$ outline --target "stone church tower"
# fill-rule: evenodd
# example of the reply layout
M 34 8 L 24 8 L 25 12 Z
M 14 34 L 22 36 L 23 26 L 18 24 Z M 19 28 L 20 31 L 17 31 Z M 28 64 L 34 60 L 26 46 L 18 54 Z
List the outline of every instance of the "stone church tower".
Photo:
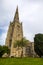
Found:
M 10 58 L 12 56 L 17 57 L 21 57 L 22 52 L 22 48 L 20 46 L 18 49 L 18 45 L 16 48 L 15 46 L 15 42 L 20 40 L 24 37 L 23 36 L 22 23 L 20 23 L 19 18 L 18 7 L 17 7 L 13 21 L 14 22 L 10 22 L 9 29 L 8 30 L 7 37 L 5 43 L 6 47 L 7 45 L 10 50 Z M 34 56 L 34 43 L 33 43 L 29 41 L 28 40 L 28 45 L 25 47 L 23 47 L 23 57 Z
M 9 47 L 11 51 L 10 55 L 13 56 L 14 56 L 15 47 L 14 49 L 14 47 L 15 41 L 20 40 L 23 38 L 23 32 L 22 27 L 22 23 L 20 23 L 19 18 L 18 7 L 17 7 L 13 21 L 14 22 L 10 22 L 10 23 L 7 36 L 6 40 L 5 45 Z

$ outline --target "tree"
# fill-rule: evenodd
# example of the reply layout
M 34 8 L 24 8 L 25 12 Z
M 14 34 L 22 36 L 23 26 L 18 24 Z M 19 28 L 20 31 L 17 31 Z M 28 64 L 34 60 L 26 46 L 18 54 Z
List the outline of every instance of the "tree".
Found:
M 43 34 L 36 34 L 34 38 L 34 47 L 35 51 L 40 57 L 43 56 Z
M 22 38 L 20 41 L 16 41 L 15 46 L 16 48 L 18 45 L 18 49 L 20 46 L 22 49 L 21 58 L 23 55 L 23 47 L 27 45 L 28 40 L 26 38 Z
M 9 54 L 10 53 L 10 49 L 6 46 L 3 46 L 3 52 Z
M 5 46 L 1 46 L 0 44 L 0 56 L 1 58 L 4 53 L 5 53 L 9 54 L 10 52 L 9 48 Z
M 0 46 L 0 57 L 2 57 L 3 53 L 3 49 L 1 45 Z

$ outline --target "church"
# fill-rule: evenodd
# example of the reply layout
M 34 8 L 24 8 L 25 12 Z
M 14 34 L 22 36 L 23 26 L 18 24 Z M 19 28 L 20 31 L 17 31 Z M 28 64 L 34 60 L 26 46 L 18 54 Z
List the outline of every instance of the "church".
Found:
M 13 57 L 11 56 L 16 57 L 21 57 L 22 48 L 20 46 L 18 50 L 18 45 L 15 49 L 15 43 L 16 41 L 20 41 L 23 37 L 23 31 L 22 22 L 19 21 L 19 17 L 18 6 L 17 6 L 15 14 L 13 21 L 14 22 L 10 22 L 10 23 L 7 35 L 5 43 L 5 47 L 6 45 L 10 50 L 10 57 Z M 33 57 L 34 55 L 34 43 L 32 42 L 28 42 L 28 45 L 25 47 L 23 47 L 23 57 L 28 57 L 29 56 Z

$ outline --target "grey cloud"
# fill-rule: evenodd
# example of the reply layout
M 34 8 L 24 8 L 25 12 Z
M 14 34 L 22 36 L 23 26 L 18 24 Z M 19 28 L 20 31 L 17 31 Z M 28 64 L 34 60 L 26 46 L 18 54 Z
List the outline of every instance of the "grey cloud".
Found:
M 0 10 L 1 8 L 0 14 L 1 14 L 0 18 L 1 16 L 0 23 L 0 28 L 3 28 L 4 25 L 5 30 L 4 28 L 5 32 L 5 33 L 2 34 L 0 42 L 3 38 L 5 34 L 6 37 L 6 32 L 7 32 L 10 21 L 14 20 L 13 19 L 16 8 L 17 4 L 18 4 L 19 8 L 19 11 L 20 21 L 24 22 L 23 23 L 24 36 L 26 36 L 26 38 L 32 41 L 33 41 L 34 35 L 37 33 L 43 33 L 43 0 L 18 0 L 18 2 L 17 1 L 17 0 L 16 1 L 12 0 L 4 0 L 4 2 L 2 4 Z M 2 43 L 4 43 L 5 39 L 4 39 Z M 7 27 L 7 31 L 6 29 Z M 6 5 L 6 6 L 5 7 L 5 5 Z M 6 28 L 5 29 L 5 27 L 6 27 Z

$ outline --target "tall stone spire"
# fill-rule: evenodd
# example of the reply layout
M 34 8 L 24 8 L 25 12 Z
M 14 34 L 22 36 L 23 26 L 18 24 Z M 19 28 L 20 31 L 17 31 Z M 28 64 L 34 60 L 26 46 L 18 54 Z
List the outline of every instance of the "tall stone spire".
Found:
M 19 15 L 18 10 L 18 6 L 17 6 L 15 14 L 14 19 L 15 22 L 19 22 Z

